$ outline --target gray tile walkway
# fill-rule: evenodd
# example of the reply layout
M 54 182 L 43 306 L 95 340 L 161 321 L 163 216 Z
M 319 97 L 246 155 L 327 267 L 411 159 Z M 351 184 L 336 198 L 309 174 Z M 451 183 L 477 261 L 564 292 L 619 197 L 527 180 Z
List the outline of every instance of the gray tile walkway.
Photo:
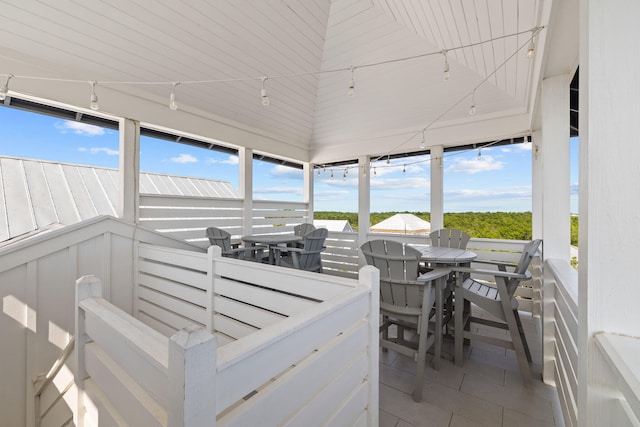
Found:
M 380 409 L 379 426 L 384 427 L 406 427 L 417 426 L 452 427 L 491 426 L 510 427 L 516 426 L 529 427 L 564 426 L 555 388 L 542 383 L 541 329 L 539 320 L 525 313 L 521 315 L 534 362 L 532 366 L 533 385 L 530 389 L 523 386 L 514 352 L 475 341 L 465 349 L 465 363 L 459 367 L 449 360 L 443 360 L 439 371 L 433 370 L 431 363 L 432 356 L 428 354 L 422 401 L 418 404 L 411 398 L 415 375 L 415 362 L 410 358 L 391 351 L 380 353 Z M 453 341 L 445 338 L 445 349 L 453 354 Z

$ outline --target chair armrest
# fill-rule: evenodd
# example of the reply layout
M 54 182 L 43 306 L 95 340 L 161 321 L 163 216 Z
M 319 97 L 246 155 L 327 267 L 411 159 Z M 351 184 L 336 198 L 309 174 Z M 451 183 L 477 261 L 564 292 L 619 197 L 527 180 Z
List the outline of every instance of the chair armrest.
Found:
M 524 274 L 522 274 L 497 270 L 479 269 L 463 267 L 452 267 L 452 271 L 456 272 L 481 274 L 494 276 L 498 276 L 508 278 L 513 278 L 523 280 L 527 280 L 532 277 L 530 272 L 528 271 Z
M 422 282 L 427 281 L 431 281 L 448 275 L 451 273 L 452 269 L 448 268 L 437 268 L 430 271 L 420 275 L 417 279 L 418 281 Z
M 509 267 L 514 268 L 518 266 L 516 265 L 518 264 L 499 261 L 489 260 L 477 260 L 477 259 L 471 262 L 475 263 L 473 264 L 478 263 L 492 265 L 496 266 L 500 268 L 505 268 Z M 505 270 L 500 270 L 503 271 Z

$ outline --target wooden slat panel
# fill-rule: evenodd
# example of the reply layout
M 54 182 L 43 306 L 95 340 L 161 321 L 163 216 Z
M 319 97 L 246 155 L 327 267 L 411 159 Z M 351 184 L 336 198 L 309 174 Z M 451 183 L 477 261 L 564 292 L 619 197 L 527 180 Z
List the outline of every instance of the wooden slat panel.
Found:
M 94 344 L 90 344 L 86 347 L 86 362 L 87 370 L 99 390 L 108 390 L 110 403 L 115 409 L 117 413 L 122 415 L 130 425 L 151 426 L 166 426 L 166 412 L 164 408 L 168 407 L 169 382 L 167 377 L 154 379 L 162 389 L 149 390 L 156 396 L 150 395 L 130 376 L 123 370 L 122 366 L 112 360 L 104 351 Z
M 201 271 L 206 271 L 207 254 L 195 252 L 150 245 L 141 244 L 139 245 L 138 256 L 141 258 L 147 258 L 153 260 Z
M 176 298 L 150 289 L 145 287 L 139 287 L 138 292 L 138 297 L 141 301 L 145 301 L 155 305 L 182 317 L 190 320 L 194 323 L 206 324 L 206 310 L 204 306 L 199 306 L 189 302 L 181 300 Z
M 148 274 L 166 278 L 166 279 L 181 283 L 187 284 L 202 289 L 206 289 L 206 274 L 199 272 L 186 269 L 177 268 L 169 265 L 150 262 L 142 258 L 139 262 L 139 270 Z
M 219 294 L 267 309 L 287 316 L 291 316 L 301 312 L 317 303 L 283 293 L 278 293 L 262 288 L 248 284 L 228 280 L 221 278 L 215 282 L 215 292 Z
M 150 206 L 144 207 L 140 207 L 140 211 L 141 217 L 146 219 L 165 218 L 192 218 L 205 217 L 213 219 L 220 218 L 227 219 L 231 221 L 241 221 L 243 211 L 239 209 L 224 208 L 220 208 L 214 205 L 216 207 L 185 207 L 182 209 L 178 209 L 170 207 L 156 207 Z
M 320 304 L 300 315 L 284 320 L 269 328 L 255 332 L 250 340 L 240 340 L 227 345 L 218 351 L 218 377 L 216 398 L 218 403 L 218 413 L 242 398 L 245 393 L 255 389 L 276 375 L 305 357 L 324 343 L 347 329 L 368 314 L 368 296 L 364 289 L 359 288 L 327 304 Z M 246 389 L 231 391 L 231 384 L 245 384 Z M 279 337 L 277 346 L 272 342 L 275 337 Z M 264 360 L 273 361 L 268 365 L 264 365 Z M 266 342 L 274 344 L 266 346 Z
M 220 421 L 220 426 L 277 425 L 281 425 L 293 415 L 309 405 L 317 407 L 318 403 L 313 400 L 326 388 L 330 388 L 331 383 L 355 366 L 361 366 L 359 377 L 355 384 L 361 384 L 367 373 L 366 351 L 367 347 L 367 328 L 366 323 L 362 322 L 343 334 L 333 339 L 303 360 L 276 380 L 259 391 L 261 392 L 244 404 L 224 416 Z M 321 419 L 327 419 L 331 414 L 322 413 L 312 422 L 298 422 L 293 425 L 310 425 L 321 424 Z M 271 409 L 278 407 L 277 412 Z M 322 406 L 325 410 L 330 406 Z
M 288 268 L 283 274 L 282 268 L 268 265 L 251 264 L 251 268 L 239 268 L 231 262 L 244 263 L 239 266 L 247 265 L 245 261 L 227 260 L 216 264 L 216 274 L 232 278 L 239 281 L 250 282 L 269 288 L 322 301 L 343 293 L 349 289 L 347 283 L 337 284 L 338 278 L 332 278 L 327 275 L 305 272 Z M 311 278 L 316 280 L 307 280 Z
M 243 201 L 242 199 L 232 199 L 214 198 L 200 197 L 178 196 L 169 196 L 165 195 L 161 196 L 153 195 L 140 195 L 140 206 L 143 207 L 157 206 L 162 207 L 170 207 L 174 208 L 185 207 L 190 208 L 197 207 L 209 209 L 237 210 L 242 211 Z
M 238 340 L 251 334 L 257 331 L 258 329 L 249 325 L 242 323 L 228 317 L 220 315 L 214 315 L 214 326 L 215 332 L 219 332 L 228 336 L 236 340 Z M 248 392 L 252 390 L 247 390 Z
M 176 298 L 201 306 L 206 306 L 208 297 L 204 291 L 195 287 L 189 286 L 159 277 L 147 275 L 141 272 L 138 277 L 139 279 L 139 285 L 152 290 L 176 297 Z
M 216 312 L 224 315 L 228 317 L 242 322 L 260 329 L 264 328 L 281 320 L 287 317 L 250 305 L 225 298 L 217 297 L 214 301 L 214 305 Z

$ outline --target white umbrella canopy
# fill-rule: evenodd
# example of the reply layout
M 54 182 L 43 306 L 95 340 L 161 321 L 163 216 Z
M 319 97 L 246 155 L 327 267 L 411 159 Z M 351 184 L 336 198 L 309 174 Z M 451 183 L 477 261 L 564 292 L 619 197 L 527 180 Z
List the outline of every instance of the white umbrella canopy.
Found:
M 426 234 L 431 231 L 431 227 L 430 223 L 412 214 L 397 214 L 384 220 L 370 228 L 370 232 L 409 234 Z

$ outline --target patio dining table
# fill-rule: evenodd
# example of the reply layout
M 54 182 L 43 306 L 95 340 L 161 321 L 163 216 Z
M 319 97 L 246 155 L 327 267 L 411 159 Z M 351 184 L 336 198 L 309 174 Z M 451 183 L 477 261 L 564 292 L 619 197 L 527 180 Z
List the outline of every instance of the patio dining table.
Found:
M 433 267 L 440 267 L 457 265 L 458 266 L 468 266 L 478 255 L 474 252 L 462 249 L 416 244 L 409 244 L 408 246 L 412 247 L 421 252 L 421 260 Z M 444 286 L 440 285 L 436 290 L 436 313 L 435 328 L 436 332 L 435 349 L 436 354 L 446 354 L 442 352 L 443 338 L 444 316 Z M 441 361 L 434 358 L 433 363 L 434 369 L 439 369 Z M 455 295 L 455 289 L 453 291 Z
M 264 245 L 268 246 L 268 254 L 269 264 L 275 264 L 275 256 L 273 248 L 275 246 L 284 245 L 298 242 L 303 240 L 302 236 L 297 236 L 293 234 L 275 234 L 271 235 L 265 234 L 259 235 L 251 235 L 242 237 L 242 241 L 247 244 L 253 245 Z

